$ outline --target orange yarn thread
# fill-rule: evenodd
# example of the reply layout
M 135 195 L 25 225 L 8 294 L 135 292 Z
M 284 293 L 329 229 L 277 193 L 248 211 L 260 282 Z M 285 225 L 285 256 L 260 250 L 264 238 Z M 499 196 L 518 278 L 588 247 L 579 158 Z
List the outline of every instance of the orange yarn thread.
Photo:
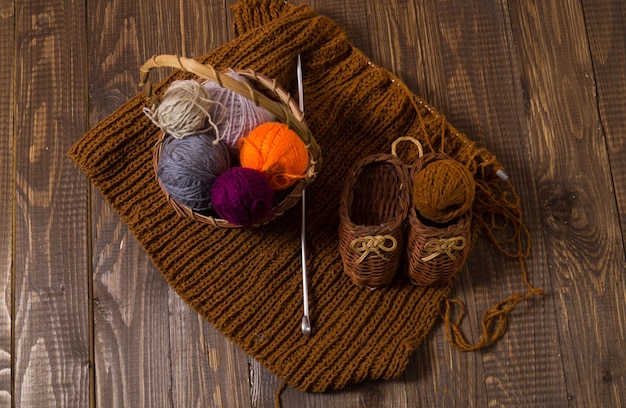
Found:
M 267 122 L 256 127 L 244 138 L 240 139 L 239 145 L 240 149 L 240 160 L 242 167 L 248 167 L 260 171 L 268 180 L 273 190 L 283 190 L 295 184 L 297 180 L 307 178 L 305 173 L 310 159 L 305 145 L 298 135 L 285 124 L 276 122 Z
M 462 215 L 471 209 L 474 201 L 476 185 L 473 177 L 467 167 L 452 159 L 444 159 L 429 163 L 415 175 L 413 189 L 413 203 L 418 212 L 427 219 L 441 224 L 446 223 Z

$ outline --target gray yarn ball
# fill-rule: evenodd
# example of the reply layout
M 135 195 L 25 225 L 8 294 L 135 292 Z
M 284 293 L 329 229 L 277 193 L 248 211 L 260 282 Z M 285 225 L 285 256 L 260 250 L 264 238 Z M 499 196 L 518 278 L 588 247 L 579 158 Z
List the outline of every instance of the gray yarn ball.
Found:
M 174 200 L 183 205 L 197 211 L 204 211 L 212 208 L 210 199 L 212 186 L 217 178 L 230 167 L 230 157 L 227 145 L 222 142 L 215 143 L 215 137 L 204 134 L 191 135 L 178 139 L 168 135 L 162 143 L 158 164 L 157 175 L 163 187 Z

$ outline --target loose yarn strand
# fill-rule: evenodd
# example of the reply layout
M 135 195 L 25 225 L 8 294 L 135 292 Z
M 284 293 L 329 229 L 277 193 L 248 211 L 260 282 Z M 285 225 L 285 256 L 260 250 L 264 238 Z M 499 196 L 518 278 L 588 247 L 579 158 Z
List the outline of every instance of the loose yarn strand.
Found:
M 275 393 L 275 407 L 278 408 L 282 408 L 282 404 L 281 397 L 282 394 L 286 388 L 287 384 L 284 380 L 281 380 L 281 381 Z
M 522 273 L 522 280 L 528 290 L 522 297 L 516 292 L 484 312 L 481 321 L 481 334 L 477 343 L 473 345 L 467 341 L 459 328 L 466 311 L 464 303 L 457 299 L 446 299 L 444 312 L 442 314 L 445 332 L 449 342 L 461 351 L 479 350 L 492 344 L 506 333 L 510 313 L 517 304 L 536 295 L 543 295 L 543 290 L 534 287 L 529 280 L 525 260 L 530 255 L 531 241 L 530 232 L 523 222 L 519 202 L 519 197 L 515 194 L 510 180 L 506 180 L 508 191 L 504 191 L 494 183 L 488 183 L 485 179 L 475 178 L 476 194 L 474 207 L 484 211 L 474 211 L 474 221 L 501 253 L 509 257 L 518 259 Z M 485 148 L 477 148 L 475 141 L 461 146 L 458 160 L 465 163 L 471 174 L 475 176 L 480 168 L 484 169 L 495 163 L 495 156 L 489 157 Z M 397 81 L 409 99 L 418 117 L 419 127 L 424 137 L 423 141 L 431 150 L 435 152 L 433 137 L 439 137 L 437 151 L 445 153 L 445 122 L 442 118 L 440 131 L 430 137 L 422 113 L 410 91 L 401 81 Z M 496 238 L 496 230 L 504 230 L 513 229 L 510 237 L 503 239 Z M 457 319 L 452 322 L 451 317 L 453 304 L 460 306 L 461 310 Z M 503 246 L 515 243 L 514 250 L 508 250 Z M 487 219 L 483 218 L 482 214 L 486 214 Z M 503 219 L 497 220 L 497 215 Z
M 223 138 L 218 127 L 219 123 L 214 121 L 208 108 L 217 102 L 211 100 L 206 90 L 196 81 L 190 80 L 179 80 L 172 83 L 165 93 L 160 103 L 150 108 L 144 106 L 143 111 L 149 119 L 165 133 L 179 139 L 191 135 L 213 131 L 215 135 L 215 139 L 213 143 L 217 144 Z
M 510 312 L 514 309 L 516 305 L 522 301 L 530 299 L 533 295 L 543 295 L 543 290 L 535 288 L 530 284 L 527 276 L 527 272 L 523 258 L 520 258 L 520 266 L 523 272 L 523 281 L 529 289 L 522 297 L 518 293 L 514 293 L 505 299 L 499 302 L 493 307 L 486 310 L 483 314 L 481 321 L 481 334 L 477 343 L 473 345 L 466 340 L 459 328 L 466 311 L 465 305 L 458 299 L 446 299 L 446 304 L 445 311 L 442 316 L 444 323 L 444 328 L 448 341 L 455 347 L 461 351 L 473 351 L 481 349 L 492 344 L 504 335 L 507 329 Z M 452 304 L 456 304 L 461 307 L 461 311 L 457 319 L 453 322 L 450 317 Z
M 494 244 L 499 252 L 509 257 L 518 259 L 522 273 L 522 280 L 528 290 L 522 297 L 516 292 L 485 311 L 481 320 L 481 334 L 477 343 L 473 345 L 466 340 L 459 328 L 461 322 L 465 314 L 465 305 L 459 299 L 447 299 L 445 310 L 442 316 L 444 323 L 445 332 L 449 342 L 458 349 L 462 351 L 472 351 L 481 349 L 492 344 L 505 334 L 508 324 L 508 320 L 510 313 L 519 302 L 529 299 L 535 295 L 544 295 L 543 289 L 535 288 L 529 281 L 525 260 L 530 254 L 531 245 L 530 232 L 523 222 L 521 212 L 515 211 L 518 201 L 517 197 L 514 203 L 504 201 L 509 205 L 497 207 L 501 210 L 500 215 L 504 217 L 504 228 L 513 225 L 513 233 L 508 239 L 502 240 L 497 239 L 493 230 L 497 224 L 492 214 L 491 224 L 487 225 L 484 220 L 480 220 L 488 237 Z M 458 318 L 453 322 L 450 317 L 452 303 L 461 306 L 461 311 Z M 506 249 L 501 245 L 515 242 L 515 253 Z M 493 206 L 496 200 L 490 193 L 486 196 Z M 511 187 L 510 180 L 506 182 Z
M 477 188 L 480 189 L 482 194 L 476 194 L 476 206 L 482 210 L 477 212 L 490 214 L 490 219 L 486 220 L 479 217 L 476 218 L 481 230 L 485 233 L 490 241 L 495 245 L 499 252 L 510 258 L 527 257 L 530 255 L 531 243 L 530 233 L 523 221 L 521 211 L 519 211 L 519 197 L 513 195 L 514 201 L 503 200 L 506 205 L 497 202 L 493 194 L 481 183 L 477 183 Z M 495 231 L 512 229 L 511 237 L 498 239 Z M 515 243 L 515 251 L 507 250 L 504 245 Z M 507 185 L 512 192 L 512 185 L 510 181 L 506 181 Z M 505 192 L 499 191 L 500 195 L 504 197 L 509 196 Z M 496 214 L 501 217 L 499 221 L 495 220 Z

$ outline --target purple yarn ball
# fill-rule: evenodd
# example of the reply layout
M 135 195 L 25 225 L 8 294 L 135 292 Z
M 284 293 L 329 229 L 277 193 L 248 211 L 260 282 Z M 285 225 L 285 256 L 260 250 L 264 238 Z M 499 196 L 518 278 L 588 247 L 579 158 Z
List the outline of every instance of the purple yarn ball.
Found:
M 234 167 L 224 172 L 214 183 L 211 194 L 211 200 L 215 211 L 219 217 L 235 225 L 248 226 L 262 221 L 270 215 L 274 200 L 274 194 L 267 180 L 258 170 L 240 167 Z

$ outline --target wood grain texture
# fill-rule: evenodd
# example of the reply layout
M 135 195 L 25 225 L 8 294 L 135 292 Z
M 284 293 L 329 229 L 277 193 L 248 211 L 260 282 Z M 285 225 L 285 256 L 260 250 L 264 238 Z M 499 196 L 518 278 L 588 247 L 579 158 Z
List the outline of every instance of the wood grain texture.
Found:
M 92 199 L 93 263 L 94 345 L 96 385 L 94 399 L 97 405 L 105 407 L 150 406 L 175 407 L 171 391 L 172 377 L 168 297 L 170 289 L 125 225 L 106 203 L 99 193 L 95 192 Z M 128 99 L 138 93 L 138 67 L 155 52 L 180 52 L 180 38 L 178 8 L 164 6 L 163 2 L 119 2 L 89 1 L 88 6 L 89 27 L 93 35 L 89 36 L 90 125 L 94 125 Z M 164 77 L 165 73 L 156 73 L 156 77 Z M 169 44 L 160 37 L 171 39 Z
M 248 379 L 248 356 L 223 336 L 213 327 L 194 313 L 188 307 L 175 293 L 170 292 L 170 327 L 172 370 L 172 391 L 174 406 L 181 407 L 245 407 L 251 404 L 251 383 Z
M 417 55 L 417 62 L 426 60 L 421 55 L 433 55 L 417 79 L 421 89 L 433 89 L 437 96 L 439 110 L 459 129 L 495 153 L 511 175 L 523 198 L 523 206 L 531 215 L 525 219 L 534 236 L 539 241 L 529 266 L 532 281 L 539 287 L 546 287 L 546 268 L 542 269 L 541 230 L 533 215 L 537 213 L 532 185 L 521 185 L 533 169 L 524 152 L 528 148 L 522 139 L 511 135 L 523 135 L 526 131 L 519 119 L 524 110 L 521 95 L 519 83 L 512 82 L 518 68 L 512 58 L 511 30 L 506 3 L 494 1 L 477 3 L 448 1 L 419 3 L 415 16 L 427 25 L 414 50 L 400 55 Z M 536 317 L 552 313 L 551 304 L 540 301 L 521 305 L 512 313 L 510 331 L 499 343 L 489 349 L 489 354 L 460 353 L 446 344 L 441 331 L 436 330 L 429 342 L 424 360 L 419 359 L 419 349 L 416 355 L 417 364 L 409 367 L 408 374 L 417 381 L 421 377 L 431 378 L 423 387 L 411 395 L 425 406 L 485 406 L 489 405 L 558 406 L 563 402 L 547 399 L 541 392 L 544 388 L 564 389 L 555 346 L 545 347 L 544 338 L 556 340 L 558 336 L 554 326 Z M 479 318 L 484 310 L 512 293 L 525 291 L 517 263 L 497 253 L 491 243 L 483 239 L 478 244 L 456 283 L 453 295 L 463 299 L 471 313 L 462 328 L 472 341 L 478 341 Z M 551 371 L 535 369 L 547 361 L 555 362 Z M 525 364 L 513 364 L 517 359 L 523 360 Z
M 182 54 L 192 58 L 201 56 L 220 46 L 232 38 L 233 34 L 231 19 L 230 6 L 237 2 L 233 0 L 218 2 L 196 1 L 184 1 L 180 0 L 181 14 Z
M 618 0 L 595 2 L 583 1 L 583 9 L 591 54 L 596 87 L 600 122 L 607 143 L 613 181 L 623 237 L 626 230 L 626 139 L 626 100 L 624 96 L 626 89 L 626 32 L 626 4 Z
M 5 129 L 5 143 L 0 144 L 0 196 L 4 198 L 0 203 L 0 225 L 4 233 L 0 235 L 0 406 L 10 406 L 12 393 L 12 369 L 11 365 L 12 351 L 11 341 L 12 327 L 12 265 L 13 243 L 13 198 L 14 194 L 13 181 L 14 147 L 15 136 L 14 131 L 14 96 L 15 92 L 14 77 L 14 61 L 10 58 L 4 58 L 0 63 L 0 81 L 8 86 L 0 87 L 0 128 Z M 15 13 L 13 1 L 2 0 L 0 4 L 0 50 L 13 54 L 15 50 L 14 34 L 15 30 Z
M 626 140 L 626 103 L 624 99 L 626 92 L 626 22 L 626 6 L 622 1 L 593 2 L 583 1 L 583 9 L 590 47 L 596 86 L 600 124 L 607 144 L 611 175 L 614 189 L 621 228 L 622 246 L 621 252 L 624 253 L 626 229 Z M 614 355 L 622 357 L 626 355 L 626 343 L 623 338 L 626 331 L 626 264 L 621 262 L 621 273 L 618 266 L 606 288 L 610 302 L 607 310 L 602 312 L 602 323 L 609 322 L 606 332 L 612 329 L 618 334 L 611 344 L 609 360 Z M 626 405 L 626 373 L 619 359 L 614 365 L 603 367 L 602 378 L 602 387 L 610 388 L 610 394 L 617 406 Z
M 525 221 L 534 240 L 533 252 L 527 265 L 532 283 L 538 287 L 549 288 L 550 284 L 539 214 L 535 184 L 532 176 L 536 170 L 528 156 L 528 129 L 520 119 L 524 114 L 521 84 L 517 79 L 522 68 L 515 57 L 512 31 L 507 2 L 490 1 L 477 3 L 441 3 L 437 11 L 441 24 L 443 55 L 448 57 L 444 67 L 447 74 L 446 89 L 449 111 L 448 119 L 475 140 L 494 152 L 506 169 L 522 199 Z M 511 313 L 509 329 L 506 336 L 481 356 L 480 366 L 483 372 L 480 382 L 481 391 L 474 405 L 558 407 L 566 404 L 565 396 L 555 399 L 554 395 L 563 395 L 565 388 L 562 369 L 559 364 L 558 333 L 554 324 L 554 305 L 548 289 L 548 296 L 522 303 Z M 513 293 L 525 293 L 520 267 L 516 261 L 499 254 L 488 240 L 480 240 L 460 280 L 459 290 L 473 310 L 465 330 L 476 341 L 478 337 L 479 320 L 484 310 Z
M 108 206 L 103 205 L 100 197 L 94 197 L 94 267 L 93 282 L 95 370 L 96 380 L 95 399 L 98 406 L 122 407 L 129 406 L 173 406 L 169 390 L 170 386 L 169 329 L 167 297 L 168 289 L 162 277 L 152 266 L 124 225 Z
M 95 325 L 96 341 L 97 401 L 102 406 L 165 406 L 177 407 L 198 406 L 247 406 L 249 401 L 247 381 L 237 382 L 237 378 L 247 378 L 248 357 L 224 338 L 186 306 L 167 285 L 125 226 L 96 193 L 93 208 L 98 220 L 94 225 L 95 245 L 94 301 L 96 305 Z M 200 55 L 226 41 L 226 24 L 205 24 L 225 20 L 226 10 L 222 7 L 212 7 L 206 2 L 163 3 L 155 9 L 147 2 L 136 4 L 125 2 L 118 4 L 99 2 L 93 7 L 103 12 L 92 13 L 94 30 L 103 30 L 92 47 L 99 52 L 92 54 L 92 104 L 91 119 L 95 123 L 137 92 L 138 66 L 155 53 L 184 54 L 190 52 Z M 155 21 L 160 30 L 147 31 L 151 26 L 139 23 L 144 21 Z M 166 69 L 154 73 L 158 79 L 170 72 Z M 218 39 L 209 40 L 211 31 Z
M 16 206 L 15 210 L 14 301 L 14 406 L 34 407 L 89 406 L 89 339 L 88 288 L 86 179 L 77 173 L 65 155 L 73 135 L 83 134 L 86 115 L 85 71 L 86 47 L 82 40 L 85 36 L 84 11 L 80 3 L 58 0 L 16 3 L 16 40 L 15 170 Z
M 389 0 L 306 0 L 314 9 L 336 21 L 375 64 L 391 70 L 463 132 L 495 153 L 512 178 L 534 241 L 528 265 L 531 281 L 547 294 L 519 305 L 513 312 L 507 334 L 497 344 L 481 352 L 461 353 L 449 345 L 439 324 L 412 357 L 406 373 L 396 380 L 364 383 L 324 394 L 301 393 L 287 386 L 280 398 L 284 407 L 392 407 L 435 406 L 458 407 L 556 407 L 623 406 L 626 402 L 626 259 L 623 240 L 626 229 L 626 105 L 626 5 L 620 0 L 566 0 L 562 3 L 519 0 Z M 138 67 L 153 54 L 170 53 L 198 57 L 232 38 L 231 0 L 128 1 L 94 0 L 78 4 L 65 0 L 20 2 L 0 0 L 0 49 L 5 56 L 0 76 L 9 85 L 0 90 L 0 121 L 10 141 L 0 146 L 0 193 L 13 199 L 0 202 L 0 264 L 0 406 L 90 407 L 272 407 L 281 381 L 201 319 L 170 289 L 121 220 L 64 156 L 71 142 L 138 92 Z M 515 291 L 524 292 L 518 264 L 500 255 L 488 241 L 480 240 L 456 282 L 453 295 L 465 301 L 469 311 L 461 329 L 476 342 L 482 310 Z M 166 69 L 153 72 L 158 79 L 170 72 Z
M 615 289 L 623 287 L 624 251 L 608 158 L 607 145 L 598 114 L 593 69 L 580 2 L 571 1 L 559 8 L 544 2 L 512 4 L 511 11 L 519 57 L 523 68 L 522 79 L 527 98 L 527 117 L 531 145 L 530 154 L 535 161 L 537 189 L 542 210 L 541 218 L 545 231 L 545 245 L 550 256 L 547 262 L 551 272 L 558 315 L 559 339 L 569 403 L 578 406 L 619 406 L 624 375 L 624 336 L 623 325 L 608 316 L 624 316 L 624 295 Z

